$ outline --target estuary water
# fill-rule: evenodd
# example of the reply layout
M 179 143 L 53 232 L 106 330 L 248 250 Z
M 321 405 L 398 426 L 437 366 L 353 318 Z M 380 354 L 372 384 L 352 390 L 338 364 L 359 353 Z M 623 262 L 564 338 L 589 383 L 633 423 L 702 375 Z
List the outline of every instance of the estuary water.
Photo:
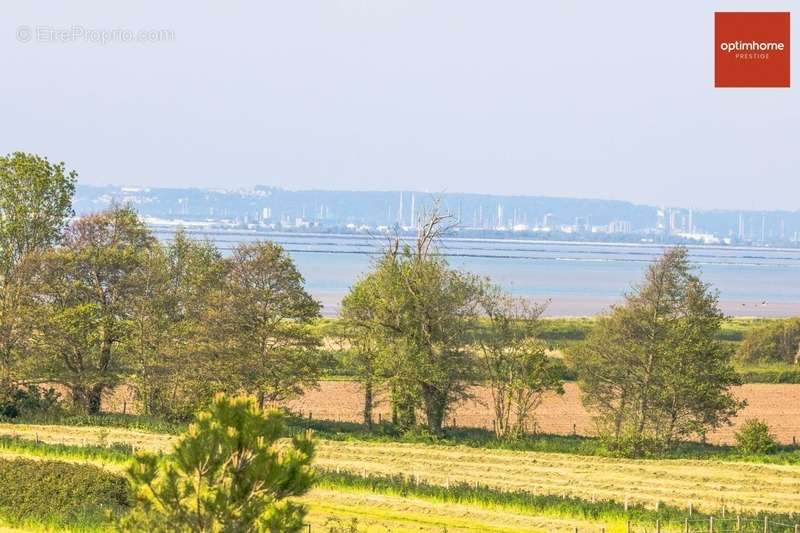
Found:
M 608 244 L 501 239 L 469 239 L 453 238 L 444 240 L 441 250 L 451 265 L 492 279 L 516 295 L 548 303 L 547 314 L 551 316 L 588 316 L 604 311 L 612 304 L 620 302 L 625 292 L 641 278 L 648 264 L 663 253 L 664 247 L 650 244 Z M 768 317 L 800 315 L 800 249 L 788 249 L 718 246 L 690 246 L 690 255 L 702 278 L 719 290 L 721 307 L 728 315 Z M 240 230 L 213 230 L 193 228 L 186 231 L 192 238 L 212 240 L 225 253 L 229 253 L 240 243 L 267 239 L 280 243 L 293 258 L 306 281 L 306 287 L 323 305 L 323 314 L 330 316 L 337 314 L 340 301 L 354 281 L 368 270 L 387 242 L 380 236 L 249 232 Z M 154 228 L 156 235 L 163 240 L 171 239 L 172 229 Z

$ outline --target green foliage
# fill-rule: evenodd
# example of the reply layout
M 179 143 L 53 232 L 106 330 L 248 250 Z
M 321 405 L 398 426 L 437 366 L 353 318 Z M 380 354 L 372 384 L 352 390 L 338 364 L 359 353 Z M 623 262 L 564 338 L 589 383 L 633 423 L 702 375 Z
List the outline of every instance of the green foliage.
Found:
M 35 250 L 48 247 L 58 241 L 66 220 L 72 213 L 71 203 L 77 177 L 74 171 L 66 172 L 64 162 L 55 164 L 37 155 L 16 152 L 0 159 L 0 211 L 3 215 L 0 220 L 0 278 L 4 278 L 27 254 Z
M 54 414 L 60 412 L 59 395 L 52 387 L 45 390 L 34 384 L 6 390 L 0 394 L 0 419 L 12 419 L 22 416 L 29 417 Z
M 208 347 L 219 362 L 215 379 L 222 391 L 243 390 L 257 396 L 261 407 L 270 402 L 278 402 L 301 394 L 305 388 L 316 385 L 320 372 L 317 350 L 320 342 L 311 325 L 319 317 L 321 305 L 306 292 L 303 286 L 304 281 L 295 264 L 282 247 L 272 242 L 259 242 L 238 246 L 227 263 L 227 271 L 221 288 L 214 292 L 203 317 Z
M 786 320 L 772 320 L 748 331 L 736 352 L 736 360 L 742 363 L 772 363 L 779 362 L 791 364 L 797 364 L 800 357 L 800 317 Z
M 357 282 L 342 303 L 342 314 L 358 333 L 356 337 L 367 342 L 376 378 L 385 376 L 398 423 L 405 429 L 415 426 L 417 409 L 424 411 L 426 424 L 431 432 L 441 434 L 446 413 L 453 403 L 467 397 L 467 387 L 476 377 L 475 361 L 469 348 L 471 330 L 475 317 L 482 283 L 476 277 L 450 268 L 436 249 L 439 238 L 447 229 L 445 225 L 446 217 L 435 212 L 421 224 L 417 240 L 413 246 L 404 244 L 398 239 L 391 243 L 385 254 L 368 275 Z
M 750 419 L 745 421 L 741 428 L 735 435 L 737 446 L 742 453 L 749 454 L 763 454 L 773 452 L 777 447 L 777 443 L 774 437 L 770 432 L 770 428 L 766 422 L 756 419 Z
M 181 438 L 171 454 L 161 457 L 149 453 L 138 454 L 129 472 L 135 490 L 137 505 L 133 513 L 121 523 L 125 529 L 139 531 L 257 531 L 286 532 L 301 531 L 305 511 L 303 506 L 287 501 L 286 497 L 301 495 L 310 488 L 314 476 L 310 466 L 313 457 L 314 445 L 309 433 L 294 437 L 290 445 L 276 443 L 284 431 L 282 416 L 276 411 L 265 415 L 257 408 L 254 400 L 246 398 L 229 398 L 220 395 L 215 398 L 209 410 L 200 412 L 196 420 Z
M 32 258 L 35 275 L 33 283 L 37 302 L 38 323 L 34 343 L 38 357 L 34 369 L 37 378 L 49 378 L 70 388 L 75 407 L 90 413 L 98 412 L 103 391 L 119 383 L 129 363 L 120 344 L 129 331 L 133 297 L 139 291 L 138 274 L 145 266 L 146 253 L 155 246 L 155 239 L 131 208 L 115 208 L 75 220 L 67 229 L 62 246 L 37 254 Z
M 723 321 L 716 294 L 693 273 L 685 248 L 677 247 L 666 251 L 662 258 L 650 266 L 642 283 L 626 296 L 625 303 L 599 319 L 587 341 L 570 351 L 571 360 L 578 371 L 585 405 L 596 412 L 601 429 L 608 440 L 618 441 L 620 449 L 629 449 L 633 455 L 649 452 L 653 446 L 667 448 L 691 436 L 702 436 L 708 430 L 727 423 L 742 405 L 730 394 L 729 387 L 739 382 L 731 362 L 731 351 L 716 338 Z
M 526 300 L 512 297 L 497 287 L 486 285 L 483 290 L 481 304 L 489 324 L 475 341 L 481 351 L 479 363 L 491 392 L 495 431 L 498 436 L 503 438 L 518 437 L 529 431 L 536 432 L 535 412 L 541 403 L 544 394 L 548 392 L 564 393 L 561 379 L 563 364 L 547 357 L 545 344 L 536 338 L 540 315 L 544 311 L 544 306 L 532 305 Z
M 20 367 L 30 354 L 28 343 L 32 330 L 34 314 L 30 304 L 30 270 L 25 264 L 25 258 L 33 252 L 51 247 L 61 239 L 61 231 L 72 212 L 71 203 L 77 176 L 75 172 L 66 172 L 64 163 L 53 164 L 46 159 L 36 155 L 18 152 L 0 158 L 0 387 L 13 390 L 19 381 Z
M 126 478 L 91 465 L 56 461 L 20 459 L 0 459 L 0 515 L 13 522 L 35 520 L 49 521 L 61 526 L 83 522 L 101 522 L 107 520 L 109 514 L 119 515 L 129 508 L 129 487 Z

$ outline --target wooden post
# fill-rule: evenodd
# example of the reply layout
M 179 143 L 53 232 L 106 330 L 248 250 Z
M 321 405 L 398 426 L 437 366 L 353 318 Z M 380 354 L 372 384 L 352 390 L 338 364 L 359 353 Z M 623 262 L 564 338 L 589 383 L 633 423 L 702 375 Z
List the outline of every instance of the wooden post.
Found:
M 573 533 L 578 533 L 578 529 L 576 526 L 573 530 Z
M 722 518 L 724 519 L 726 516 L 726 508 L 724 504 L 723 503 L 722 510 Z
M 693 503 L 691 502 L 689 502 L 688 507 L 688 516 L 691 517 L 693 513 Z
M 741 518 L 739 514 L 737 512 L 736 521 L 736 529 L 737 533 L 741 531 Z
M 626 524 L 626 529 L 627 533 L 632 533 L 631 521 L 627 519 Z
M 689 523 L 688 518 L 687 516 L 684 520 L 684 533 L 689 533 Z
M 576 423 L 573 423 L 573 436 L 576 435 L 577 431 L 576 433 Z
M 769 533 L 768 516 L 765 516 L 764 519 L 764 533 Z
M 308 524 L 308 533 L 311 533 L 312 528 L 311 524 Z
M 309 410 L 308 417 L 309 420 L 312 419 L 312 412 L 310 411 Z
M 793 434 L 792 440 L 793 446 L 797 447 L 796 446 L 796 438 Z
M 624 500 L 624 511 L 627 512 L 629 507 L 629 502 L 627 494 Z
M 794 528 L 794 532 L 796 533 L 800 533 L 800 524 L 795 524 Z
M 378 416 L 378 421 L 379 425 L 382 424 L 382 415 L 379 411 Z
M 661 533 L 660 522 L 661 521 L 657 519 L 656 522 L 656 533 Z
M 714 518 L 715 517 L 711 516 L 709 518 L 709 533 L 714 533 Z
M 35 443 L 38 444 L 39 444 L 39 437 L 38 433 L 39 432 L 35 433 Z

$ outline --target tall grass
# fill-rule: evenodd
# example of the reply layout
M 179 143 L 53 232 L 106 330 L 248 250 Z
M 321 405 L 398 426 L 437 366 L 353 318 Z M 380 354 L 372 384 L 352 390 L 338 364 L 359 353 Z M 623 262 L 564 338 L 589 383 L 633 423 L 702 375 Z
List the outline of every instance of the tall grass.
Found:
M 521 490 L 512 491 L 501 490 L 486 486 L 463 483 L 452 483 L 447 486 L 432 484 L 401 475 L 371 475 L 366 477 L 351 473 L 338 473 L 324 470 L 318 474 L 316 486 L 330 489 L 362 491 L 405 497 L 410 496 L 440 503 L 455 503 L 509 511 L 536 516 L 549 516 L 568 519 L 577 519 L 602 523 L 631 523 L 652 526 L 658 520 L 662 526 L 682 529 L 688 516 L 688 510 L 662 504 L 656 510 L 640 505 L 626 505 L 620 502 L 605 500 L 590 501 L 582 498 L 533 493 Z M 800 514 L 781 514 L 759 513 L 741 515 L 743 522 L 762 524 L 765 516 L 772 522 L 792 525 L 800 521 Z M 691 518 L 693 522 L 708 522 L 711 513 L 693 512 Z

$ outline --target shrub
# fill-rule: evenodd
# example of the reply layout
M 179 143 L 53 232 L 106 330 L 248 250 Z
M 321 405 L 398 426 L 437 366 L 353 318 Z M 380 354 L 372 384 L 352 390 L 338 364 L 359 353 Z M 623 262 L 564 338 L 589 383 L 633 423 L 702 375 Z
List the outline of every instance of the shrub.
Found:
M 13 419 L 22 416 L 28 416 L 55 413 L 59 411 L 59 401 L 60 395 L 52 388 L 44 390 L 34 384 L 30 384 L 23 388 L 14 388 L 0 393 L 0 419 Z
M 767 423 L 757 419 L 750 419 L 745 422 L 740 430 L 735 435 L 737 446 L 742 453 L 751 454 L 755 454 L 770 453 L 776 449 L 777 444 L 773 436 Z
M 775 320 L 749 331 L 737 350 L 736 359 L 741 362 L 750 363 L 781 362 L 795 364 L 797 359 L 800 355 L 800 317 L 788 320 Z
M 117 513 L 127 510 L 129 503 L 129 485 L 125 478 L 92 465 L 54 461 L 20 459 L 0 459 L 0 514 L 11 520 L 40 520 L 55 521 L 60 524 L 87 520 L 87 516 L 100 522 L 108 512 Z
M 257 408 L 254 399 L 216 396 L 208 411 L 199 412 L 195 421 L 181 437 L 171 454 L 161 457 L 147 453 L 137 454 L 135 463 L 129 469 L 137 500 L 137 506 L 132 514 L 121 522 L 123 529 L 133 531 L 266 531 L 297 532 L 302 528 L 306 508 L 285 498 L 306 493 L 312 484 L 313 473 L 310 467 L 314 446 L 309 433 L 294 436 L 291 443 L 276 444 L 284 432 L 283 415 L 276 411 L 265 414 Z

